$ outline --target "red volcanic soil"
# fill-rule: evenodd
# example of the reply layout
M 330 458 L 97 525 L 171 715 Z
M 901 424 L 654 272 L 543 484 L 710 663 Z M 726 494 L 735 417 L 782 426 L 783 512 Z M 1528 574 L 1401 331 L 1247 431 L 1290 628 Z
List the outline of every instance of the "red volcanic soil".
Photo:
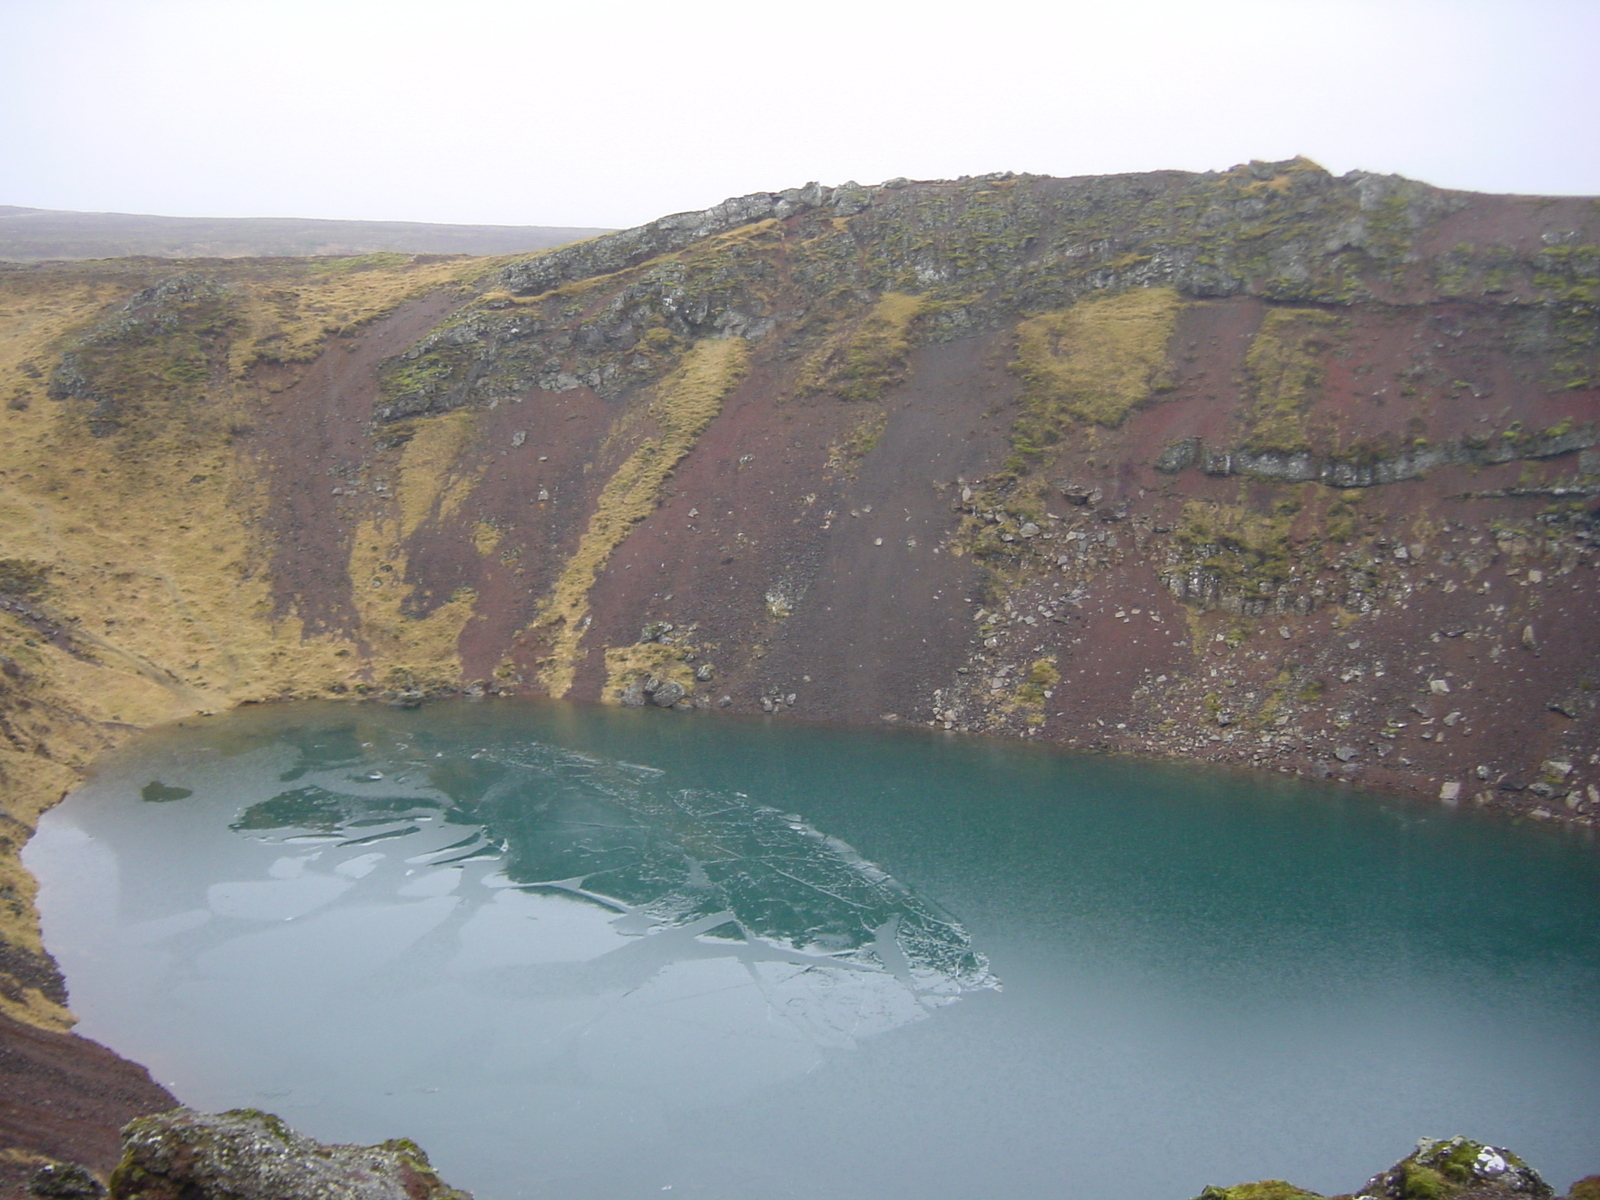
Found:
M 370 428 L 378 393 L 376 367 L 381 360 L 401 352 L 454 310 L 460 302 L 437 292 L 402 307 L 357 338 L 337 340 L 297 377 L 285 370 L 289 385 L 259 409 L 250 448 L 265 461 L 273 481 L 267 518 L 278 553 L 272 574 L 276 615 L 295 614 L 303 620 L 308 634 L 357 632 L 346 567 L 355 517 L 347 510 L 362 481 L 370 446 Z
M 79 1163 L 104 1176 L 120 1160 L 121 1151 L 120 1127 L 137 1116 L 176 1107 L 178 1101 L 151 1079 L 147 1071 L 94 1042 L 73 1034 L 44 1031 L 0 1016 L 0 1200 L 25 1197 L 27 1180 L 42 1158 Z

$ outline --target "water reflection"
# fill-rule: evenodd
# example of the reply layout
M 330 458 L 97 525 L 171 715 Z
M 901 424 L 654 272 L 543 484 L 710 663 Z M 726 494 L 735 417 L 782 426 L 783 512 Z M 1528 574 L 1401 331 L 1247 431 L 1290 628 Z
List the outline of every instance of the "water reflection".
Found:
M 1462 1129 L 1514 1147 L 1562 1182 L 1594 1168 L 1578 1149 L 1600 1144 L 1592 1098 L 1600 1084 L 1600 872 L 1590 847 L 1458 811 L 1373 804 L 1359 796 L 980 742 L 504 701 L 407 711 L 305 705 L 245 711 L 140 741 L 44 819 L 25 855 L 39 879 L 46 940 L 65 970 L 81 1031 L 148 1065 L 186 1101 L 210 1109 L 265 1106 L 324 1140 L 370 1142 L 406 1132 L 425 1143 L 447 1177 L 489 1200 L 560 1194 L 821 1200 L 1192 1195 L 1202 1182 L 1272 1173 L 1332 1194 L 1405 1150 L 1393 1138 Z
M 843 1046 L 925 1016 L 930 1009 L 998 983 L 960 923 L 833 836 L 739 793 L 673 787 L 662 770 L 523 740 L 452 752 L 401 742 L 382 748 L 339 730 L 287 736 L 296 756 L 276 781 L 295 785 L 245 805 L 229 826 L 236 834 L 285 851 L 267 866 L 268 878 L 212 883 L 206 889 L 206 908 L 215 915 L 253 921 L 299 921 L 331 905 L 360 912 L 376 903 L 411 907 L 414 940 L 450 922 L 457 944 L 450 973 L 496 971 L 502 990 L 542 990 L 523 975 L 552 963 L 592 962 L 606 956 L 605 987 L 626 989 L 628 1008 L 747 990 L 739 1016 L 718 999 L 717 1023 L 766 1028 L 775 1020 L 817 1046 Z M 350 920 L 331 914 L 301 929 L 247 937 L 248 946 L 211 949 L 197 962 L 208 974 L 247 969 L 247 959 L 309 958 L 303 944 Z M 155 780 L 142 794 L 169 804 L 176 787 Z

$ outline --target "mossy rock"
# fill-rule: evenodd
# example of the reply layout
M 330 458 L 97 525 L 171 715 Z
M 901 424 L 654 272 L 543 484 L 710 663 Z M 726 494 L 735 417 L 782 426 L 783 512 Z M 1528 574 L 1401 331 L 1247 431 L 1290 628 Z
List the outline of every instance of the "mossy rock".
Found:
M 1322 1200 L 1320 1194 L 1303 1189 L 1282 1180 L 1270 1179 L 1240 1184 L 1226 1188 L 1207 1186 L 1196 1200 L 1303 1200 Z
M 1384 1200 L 1447 1200 L 1469 1192 L 1473 1195 L 1498 1194 L 1541 1198 L 1553 1195 L 1552 1189 L 1519 1157 L 1508 1150 L 1458 1136 L 1445 1139 L 1420 1139 L 1416 1151 L 1366 1183 L 1362 1194 Z
M 215 1115 L 179 1108 L 168 1112 L 136 1119 L 124 1128 L 124 1156 L 109 1179 L 112 1200 L 471 1200 L 470 1194 L 450 1187 L 437 1176 L 421 1148 L 408 1139 L 395 1139 L 376 1146 L 326 1145 L 298 1134 L 275 1115 L 248 1108 Z
M 73 1163 L 47 1162 L 36 1170 L 27 1184 L 27 1195 L 38 1200 L 102 1200 L 106 1195 L 106 1188 L 85 1166 Z

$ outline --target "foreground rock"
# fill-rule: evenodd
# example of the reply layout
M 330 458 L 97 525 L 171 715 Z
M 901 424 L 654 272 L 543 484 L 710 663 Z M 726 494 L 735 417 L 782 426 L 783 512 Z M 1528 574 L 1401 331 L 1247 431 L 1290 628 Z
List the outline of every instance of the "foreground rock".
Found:
M 125 1153 L 110 1179 L 110 1193 L 114 1200 L 471 1200 L 470 1194 L 448 1186 L 439 1178 L 422 1149 L 408 1139 L 394 1139 L 375 1146 L 326 1145 L 296 1133 L 275 1116 L 255 1110 L 235 1110 L 214 1116 L 182 1108 L 134 1120 L 124 1129 Z
M 1459 1136 L 1443 1139 L 1420 1138 L 1415 1152 L 1367 1181 L 1357 1196 L 1337 1197 L 1333 1200 L 1513 1200 L 1517 1197 L 1552 1197 L 1554 1191 L 1533 1169 L 1511 1151 Z M 1320 1195 L 1281 1180 L 1264 1180 L 1227 1187 L 1207 1186 L 1196 1200 L 1322 1200 Z M 1573 1184 L 1567 1200 L 1600 1200 L 1600 1176 L 1590 1176 Z
M 1458 1136 L 1446 1139 L 1419 1139 L 1416 1151 L 1370 1181 L 1363 1187 L 1363 1194 L 1383 1200 L 1447 1200 L 1460 1196 L 1517 1196 L 1550 1197 L 1554 1192 L 1535 1171 L 1509 1150 Z
M 1271 1179 L 1236 1185 L 1229 1188 L 1207 1186 L 1196 1200 L 1323 1200 L 1318 1194 L 1306 1191 L 1284 1181 Z

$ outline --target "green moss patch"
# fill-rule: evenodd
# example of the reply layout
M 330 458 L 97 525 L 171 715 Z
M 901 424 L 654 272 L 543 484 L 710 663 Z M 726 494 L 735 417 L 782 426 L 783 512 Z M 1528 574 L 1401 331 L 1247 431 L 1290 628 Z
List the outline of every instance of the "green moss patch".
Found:
M 1320 1194 L 1303 1189 L 1285 1181 L 1269 1179 L 1241 1184 L 1226 1188 L 1207 1186 L 1196 1200 L 1321 1200 Z

